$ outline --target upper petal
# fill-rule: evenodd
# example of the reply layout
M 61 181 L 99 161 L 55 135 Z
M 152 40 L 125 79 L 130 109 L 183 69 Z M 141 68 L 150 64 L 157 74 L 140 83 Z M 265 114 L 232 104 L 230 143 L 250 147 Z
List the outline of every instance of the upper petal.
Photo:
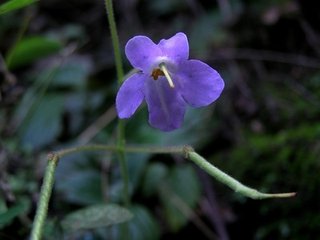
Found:
M 206 64 L 198 60 L 189 60 L 180 64 L 179 69 L 177 76 L 179 82 L 181 94 L 187 103 L 194 107 L 199 107 L 208 105 L 215 101 L 220 95 L 224 87 L 224 82 L 218 72 Z
M 171 131 L 180 127 L 183 121 L 186 106 L 185 102 L 179 93 L 176 88 L 170 88 L 167 82 L 164 77 L 161 77 L 157 80 L 148 79 L 145 83 L 145 96 L 149 112 L 149 123 L 154 127 L 159 129 L 163 131 Z
M 125 47 L 125 53 L 132 66 L 145 72 L 149 71 L 150 66 L 152 66 L 155 60 L 156 59 L 162 55 L 161 51 L 158 45 L 157 45 L 149 38 L 145 36 L 138 36 L 131 38 L 127 43 Z
M 179 32 L 172 37 L 166 40 L 166 39 L 161 40 L 158 44 L 162 51 L 165 56 L 174 60 L 175 61 L 187 60 L 189 56 L 189 46 L 187 37 L 184 33 L 180 32 Z
M 146 77 L 147 76 L 141 73 L 136 73 L 130 77 L 123 83 L 118 92 L 116 98 L 116 107 L 118 114 L 119 118 L 128 118 L 132 116 L 136 110 L 140 105 L 144 98 L 143 87 L 144 89 L 144 84 Z

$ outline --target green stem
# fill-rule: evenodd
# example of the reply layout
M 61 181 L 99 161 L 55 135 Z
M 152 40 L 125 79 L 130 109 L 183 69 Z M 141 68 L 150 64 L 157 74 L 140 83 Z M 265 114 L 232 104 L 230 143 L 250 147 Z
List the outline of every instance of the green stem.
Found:
M 43 228 L 47 214 L 48 210 L 48 206 L 54 182 L 54 176 L 56 167 L 59 160 L 59 159 L 58 155 L 54 154 L 50 154 L 48 157 L 48 162 L 43 182 L 41 189 L 39 204 L 36 213 L 32 231 L 31 234 L 31 240 L 40 240 L 41 238 Z
M 43 226 L 47 215 L 49 202 L 53 187 L 55 170 L 58 162 L 62 157 L 75 153 L 86 151 L 118 151 L 130 153 L 148 153 L 171 154 L 181 154 L 192 161 L 217 180 L 228 186 L 235 191 L 247 197 L 255 199 L 276 198 L 284 198 L 296 196 L 296 193 L 277 193 L 275 194 L 263 193 L 244 185 L 235 179 L 218 169 L 197 153 L 189 146 L 163 147 L 133 146 L 124 146 L 120 148 L 116 145 L 87 145 L 67 149 L 56 152 L 49 155 L 45 175 L 41 189 L 40 198 L 35 218 L 31 235 L 31 240 L 40 240 L 41 238 Z
M 116 26 L 113 7 L 112 0 L 105 0 L 105 3 L 110 30 L 110 31 L 114 53 L 118 82 L 118 86 L 119 88 L 123 80 L 124 74 L 121 56 L 121 53 L 119 45 L 119 39 Z M 122 176 L 124 184 L 123 187 L 123 200 L 127 208 L 130 204 L 129 189 L 129 180 L 127 162 L 126 164 L 125 154 L 123 150 L 125 142 L 125 137 L 124 122 L 119 119 L 117 129 L 117 146 L 119 150 L 117 152 L 117 158 L 118 156 Z
M 170 154 L 182 154 L 188 159 L 192 161 L 221 183 L 225 184 L 236 192 L 253 199 L 278 198 L 282 198 L 291 197 L 295 196 L 296 192 L 286 193 L 277 193 L 273 194 L 260 192 L 252 188 L 246 186 L 241 183 L 229 175 L 225 173 L 216 167 L 194 151 L 192 147 L 188 146 L 161 147 L 145 146 L 124 146 L 121 150 L 128 153 L 147 153 Z M 56 153 L 61 157 L 73 153 L 83 151 L 92 151 L 96 150 L 111 151 L 119 151 L 118 146 L 112 145 L 88 145 L 67 149 Z
M 184 148 L 183 146 L 174 146 L 164 147 L 146 146 L 142 146 L 128 145 L 121 149 L 121 150 L 128 153 L 145 153 L 166 154 L 183 154 Z M 113 145 L 91 144 L 93 145 L 88 145 L 73 147 L 59 151 L 58 150 L 55 154 L 59 156 L 59 158 L 75 153 L 86 151 L 110 151 L 115 152 L 119 150 L 118 146 L 114 145 Z
M 109 24 L 112 43 L 114 51 L 115 62 L 117 74 L 118 81 L 118 85 L 120 85 L 122 83 L 124 74 L 122 62 L 121 53 L 119 45 L 119 39 L 117 31 L 113 8 L 112 0 L 105 0 L 105 3 L 107 14 Z
M 253 199 L 279 198 L 293 197 L 297 194 L 295 192 L 287 193 L 278 193 L 274 194 L 264 193 L 258 191 L 252 188 L 246 186 L 241 183 L 235 179 L 223 172 L 210 163 L 205 159 L 201 156 L 192 150 L 186 147 L 185 151 L 186 157 L 191 160 L 213 177 L 217 180 L 224 184 L 228 186 L 236 192 Z

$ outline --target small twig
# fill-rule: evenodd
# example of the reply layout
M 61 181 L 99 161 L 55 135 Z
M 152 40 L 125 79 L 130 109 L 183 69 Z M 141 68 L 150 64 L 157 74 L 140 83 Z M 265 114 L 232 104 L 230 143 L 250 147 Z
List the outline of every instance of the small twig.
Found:
M 218 236 L 219 236 L 218 240 L 229 240 L 228 232 L 227 232 L 224 219 L 219 208 L 219 206 L 211 179 L 205 172 L 201 171 L 199 175 L 201 181 L 203 186 L 204 192 L 204 194 L 208 197 L 203 200 L 202 209 L 204 210 L 202 211 L 207 217 L 216 230 Z
M 82 132 L 78 138 L 78 143 L 81 144 L 86 144 L 94 137 L 105 127 L 113 120 L 115 119 L 117 115 L 116 114 L 115 108 L 116 107 L 112 106 L 104 113 L 93 123 Z
M 209 239 L 217 239 L 217 236 L 212 231 L 206 223 L 202 221 L 200 217 L 196 214 L 186 202 L 174 192 L 166 186 L 164 184 L 159 187 L 159 189 L 164 196 L 169 201 L 188 219 Z
M 304 20 L 300 20 L 300 25 L 302 29 L 305 33 L 306 37 L 306 39 L 309 44 L 314 50 L 318 57 L 320 57 L 320 42 L 319 44 L 320 37 L 317 33 L 308 22 Z

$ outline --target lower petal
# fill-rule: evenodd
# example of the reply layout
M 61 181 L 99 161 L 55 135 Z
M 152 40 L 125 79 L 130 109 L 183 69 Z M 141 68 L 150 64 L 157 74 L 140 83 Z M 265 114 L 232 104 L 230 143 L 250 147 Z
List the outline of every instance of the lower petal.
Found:
M 194 107 L 199 107 L 206 106 L 210 104 L 216 100 L 220 95 L 224 87 L 224 82 L 218 72 L 206 64 L 198 60 L 189 60 L 182 63 L 179 67 L 179 72 L 177 76 L 181 90 L 181 94 L 187 103 Z
M 186 106 L 185 102 L 181 96 L 178 92 L 176 88 L 171 88 L 163 76 L 157 80 L 148 79 L 145 83 L 146 84 L 145 91 L 145 96 L 148 107 L 149 113 L 149 121 L 150 125 L 163 131 L 171 131 L 180 127 L 183 121 Z
M 117 94 L 116 99 L 116 107 L 118 114 L 119 118 L 127 118 L 131 117 L 142 102 L 144 98 L 143 87 L 144 89 L 144 83 L 146 79 L 145 75 L 140 73 L 136 73 L 127 79 L 125 81 L 120 88 Z

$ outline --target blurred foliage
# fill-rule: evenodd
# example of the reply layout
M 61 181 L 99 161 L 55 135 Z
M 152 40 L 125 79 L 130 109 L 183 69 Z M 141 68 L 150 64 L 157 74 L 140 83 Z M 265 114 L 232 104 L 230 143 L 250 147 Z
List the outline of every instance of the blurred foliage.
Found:
M 68 215 L 63 219 L 62 224 L 63 228 L 68 232 L 71 231 L 75 232 L 84 229 L 93 229 L 101 227 L 109 226 L 127 221 L 133 217 L 133 216 L 128 210 L 123 208 L 116 205 L 108 204 L 110 205 L 94 205 L 84 209 L 79 210 Z
M 72 155 L 61 160 L 57 169 L 55 187 L 49 209 L 49 216 L 44 229 L 45 239 L 119 239 L 123 228 L 119 222 L 133 218 L 127 222 L 131 239 L 180 239 L 197 236 L 201 239 L 210 239 L 213 233 L 220 239 L 317 239 L 319 231 L 319 206 L 320 105 L 320 27 L 319 2 L 297 0 L 249 1 L 233 0 L 219 1 L 147 0 L 133 1 L 119 0 L 114 3 L 122 48 L 133 35 L 148 35 L 156 42 L 163 38 L 168 38 L 180 30 L 189 36 L 191 58 L 203 60 L 220 72 L 226 83 L 226 88 L 221 98 L 212 106 L 201 109 L 188 109 L 182 129 L 169 133 L 163 133 L 148 126 L 146 106 L 142 106 L 134 116 L 126 122 L 126 143 L 131 144 L 170 145 L 191 144 L 209 160 L 242 182 L 260 190 L 270 192 L 297 191 L 295 199 L 255 201 L 243 198 L 220 184 L 203 177 L 203 172 L 176 156 L 143 154 L 127 154 L 130 177 L 130 193 L 133 203 L 129 209 L 122 209 L 121 194 L 123 184 L 116 158 L 110 153 L 89 153 Z M 103 1 L 63 1 L 59 0 L 37 1 L 12 0 L 0 4 L 0 227 L 0 239 L 28 239 L 35 211 L 45 164 L 45 155 L 50 151 L 90 142 L 106 144 L 115 141 L 116 115 L 114 111 L 114 100 L 117 89 L 113 55 Z M 126 72 L 131 70 L 128 61 L 124 60 Z M 115 214 L 114 218 L 94 212 Z
M 9 0 L 6 2 L 1 4 L 0 7 L 0 14 L 2 14 L 13 11 L 14 10 L 25 7 L 39 0 Z

